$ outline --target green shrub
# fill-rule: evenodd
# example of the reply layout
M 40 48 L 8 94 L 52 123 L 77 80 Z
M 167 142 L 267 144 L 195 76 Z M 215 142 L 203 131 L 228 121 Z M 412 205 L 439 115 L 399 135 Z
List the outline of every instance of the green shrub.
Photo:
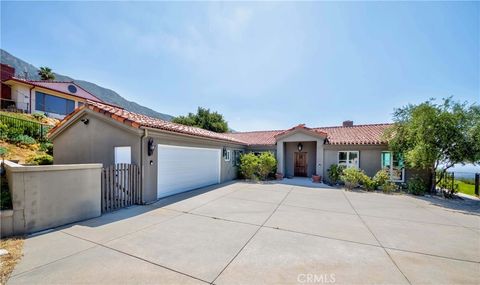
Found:
M 45 152 L 50 155 L 53 155 L 53 144 L 50 142 L 44 142 L 40 143 L 40 148 L 39 148 L 40 150 Z
M 332 164 L 328 169 L 327 171 L 330 183 L 335 184 L 339 181 L 344 169 L 345 169 L 345 166 L 343 165 Z
M 32 145 L 36 143 L 36 140 L 31 137 L 27 135 L 17 135 L 16 137 L 9 139 L 11 142 L 22 145 Z
M 346 188 L 350 190 L 358 186 L 364 175 L 365 175 L 364 172 L 358 169 L 353 167 L 349 167 L 349 168 L 344 169 L 342 174 L 340 178 L 345 184 Z
M 414 177 L 410 178 L 407 183 L 407 186 L 408 192 L 414 195 L 419 195 L 423 196 L 427 190 L 424 180 L 417 176 Z
M 377 185 L 376 184 L 374 180 L 365 174 L 364 173 L 361 177 L 361 181 L 360 182 L 364 187 L 367 191 L 373 191 L 375 190 Z
M 6 147 L 0 146 L 0 158 L 3 158 L 5 155 L 6 157 L 6 155 L 8 151 Z
M 389 172 L 383 169 L 377 172 L 373 178 L 374 183 L 375 181 L 376 187 L 382 187 L 389 182 L 390 178 Z
M 386 183 L 382 185 L 382 191 L 385 193 L 390 193 L 395 190 L 397 189 L 397 187 L 395 183 L 388 181 Z
M 260 161 L 258 156 L 257 156 L 253 153 L 249 153 L 241 155 L 240 160 L 240 164 L 239 168 L 242 175 L 247 179 L 252 179 L 252 180 L 256 179 L 256 175 L 259 165 Z
M 45 114 L 43 113 L 37 112 L 33 114 L 32 113 L 32 117 L 39 121 L 41 121 L 46 118 Z
M 53 164 L 53 158 L 51 155 L 45 154 L 41 154 L 43 155 L 36 155 L 28 160 L 27 162 L 30 164 L 43 165 L 49 165 Z
M 0 120 L 0 139 L 3 140 L 7 140 L 8 138 L 8 126 L 2 122 Z
M 276 166 L 277 162 L 274 156 L 271 152 L 263 152 L 258 157 L 259 161 L 258 168 L 258 174 L 263 180 L 267 179 L 269 175 L 274 173 L 276 169 Z

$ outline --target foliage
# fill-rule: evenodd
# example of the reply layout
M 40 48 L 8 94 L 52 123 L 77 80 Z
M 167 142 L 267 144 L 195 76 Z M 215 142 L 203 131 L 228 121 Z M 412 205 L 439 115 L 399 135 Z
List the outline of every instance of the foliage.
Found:
M 11 195 L 8 188 L 8 183 L 6 177 L 7 176 L 3 174 L 0 178 L 0 210 L 3 210 L 12 209 L 12 204 Z
M 8 149 L 6 147 L 0 146 L 0 157 L 3 158 L 8 153 Z
M 47 67 L 40 67 L 38 71 L 38 75 L 40 76 L 41 80 L 55 80 L 55 76 L 51 68 Z
M 386 183 L 382 185 L 382 191 L 385 193 L 389 193 L 397 189 L 397 187 L 395 183 L 388 181 Z
M 345 184 L 346 188 L 350 190 L 358 186 L 360 182 L 361 182 L 365 175 L 363 171 L 353 167 L 349 167 L 349 168 L 344 169 L 342 174 L 340 178 Z
M 50 155 L 53 155 L 53 144 L 50 142 L 43 142 L 39 144 L 41 145 L 40 146 L 39 150 L 42 151 L 43 151 Z
M 190 113 L 186 116 L 179 116 L 173 119 L 172 122 L 184 125 L 193 126 L 212 131 L 220 133 L 224 133 L 228 131 L 228 123 L 224 119 L 223 115 L 216 112 L 211 112 L 210 109 L 198 107 L 196 114 Z
M 6 140 L 8 137 L 8 126 L 2 122 L 0 120 L 0 139 L 2 140 Z
M 44 113 L 36 112 L 37 113 L 33 113 L 32 116 L 34 118 L 39 121 L 41 121 L 46 118 L 45 114 Z
M 343 171 L 346 167 L 343 165 L 332 164 L 328 169 L 327 171 L 330 182 L 330 183 L 335 184 L 340 180 L 340 176 L 342 175 Z
M 276 164 L 277 162 L 274 156 L 271 152 L 264 152 L 257 156 L 253 153 L 249 153 L 241 155 L 240 160 L 240 164 L 239 168 L 240 172 L 245 178 L 255 180 L 258 178 L 265 180 L 267 179 L 269 175 L 274 173 L 276 169 Z
M 36 155 L 30 158 L 29 158 L 27 162 L 30 164 L 41 165 L 52 165 L 53 163 L 53 158 L 51 155 L 45 154 L 38 154 L 40 155 Z
M 394 111 L 394 125 L 384 134 L 389 143 L 389 147 L 394 151 L 404 154 L 407 166 L 414 168 L 427 169 L 434 173 L 438 171 L 445 173 L 450 168 L 456 164 L 463 163 L 480 163 L 480 105 L 463 103 L 453 101 L 452 98 L 446 98 L 439 105 L 432 99 L 417 105 L 408 105 Z M 432 180 L 432 189 L 444 178 L 441 174 L 436 182 Z
M 361 175 L 361 180 L 360 182 L 364 187 L 367 191 L 372 191 L 376 189 L 377 185 L 374 179 L 370 178 L 370 177 L 363 173 L 362 177 Z
M 408 192 L 414 195 L 419 195 L 423 196 L 427 190 L 426 184 L 425 183 L 422 178 L 421 178 L 417 176 L 410 178 L 407 183 L 407 186 Z
M 258 168 L 258 175 L 259 175 L 261 179 L 266 180 L 270 174 L 274 173 L 276 169 L 276 166 L 277 162 L 274 156 L 271 152 L 262 152 L 258 157 L 259 161 Z
M 380 170 L 374 175 L 373 180 L 377 188 L 378 187 L 382 187 L 388 183 L 390 179 L 390 177 L 388 171 L 384 169 Z
M 9 141 L 18 145 L 26 145 L 26 146 L 35 144 L 37 143 L 35 139 L 27 135 L 26 135 L 20 134 L 22 135 L 16 135 L 8 138 Z
M 259 166 L 259 158 L 253 153 L 249 153 L 241 155 L 240 160 L 240 164 L 239 168 L 241 173 L 245 178 L 254 180 L 256 177 L 255 175 Z

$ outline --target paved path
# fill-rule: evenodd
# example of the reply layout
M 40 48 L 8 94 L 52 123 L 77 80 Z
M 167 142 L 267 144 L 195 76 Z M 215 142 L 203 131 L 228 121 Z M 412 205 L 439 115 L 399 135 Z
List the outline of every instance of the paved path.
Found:
M 149 206 L 138 206 L 122 210 L 27 239 L 25 243 L 24 257 L 15 270 L 8 284 L 70 284 L 74 283 L 119 284 L 132 283 L 177 284 L 204 283 L 227 284 L 375 284 L 480 284 L 480 203 L 447 202 L 437 199 L 375 193 L 347 192 L 335 189 L 305 187 L 281 184 L 252 184 L 236 182 L 218 187 L 213 187 L 171 197 Z

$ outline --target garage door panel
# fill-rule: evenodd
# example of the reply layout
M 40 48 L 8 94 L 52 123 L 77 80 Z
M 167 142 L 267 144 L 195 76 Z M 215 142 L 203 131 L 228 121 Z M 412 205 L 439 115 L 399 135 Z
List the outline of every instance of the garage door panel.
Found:
M 210 185 L 215 184 L 220 182 L 220 167 L 221 149 L 197 148 L 174 146 L 158 145 L 158 174 L 157 193 L 159 198 Z

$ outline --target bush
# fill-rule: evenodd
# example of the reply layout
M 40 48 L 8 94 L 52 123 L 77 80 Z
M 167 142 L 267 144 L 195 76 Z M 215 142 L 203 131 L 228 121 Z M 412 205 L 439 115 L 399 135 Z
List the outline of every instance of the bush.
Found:
M 42 142 L 40 145 L 40 150 L 45 152 L 50 155 L 53 155 L 53 144 L 50 142 Z
M 389 182 L 390 178 L 390 176 L 389 174 L 386 170 L 382 169 L 377 172 L 373 178 L 374 184 L 375 182 L 376 187 L 382 187 Z
M 419 195 L 423 196 L 427 190 L 427 188 L 425 182 L 420 177 L 416 176 L 411 178 L 410 178 L 407 183 L 407 188 L 409 193 L 415 195 Z
M 328 169 L 327 171 L 330 183 L 335 184 L 339 181 L 344 169 L 345 169 L 345 166 L 343 165 L 332 164 Z
M 41 165 L 52 165 L 53 163 L 53 158 L 51 155 L 45 154 L 41 154 L 43 155 L 36 155 L 32 157 L 26 161 L 30 164 Z
M 260 160 L 259 162 L 259 157 L 252 153 L 249 153 L 241 155 L 240 160 L 240 164 L 239 168 L 242 175 L 247 179 L 253 179 L 251 180 L 257 179 L 255 175 L 259 166 Z
M 258 168 L 258 173 L 260 177 L 264 180 L 266 180 L 271 173 L 272 175 L 275 171 L 277 162 L 274 156 L 271 152 L 263 152 L 258 157 L 259 161 Z
M 364 172 L 356 168 L 352 167 L 343 170 L 343 172 L 340 178 L 345 184 L 346 188 L 350 190 L 358 186 L 360 181 L 362 181 L 362 180 L 364 176 Z
M 2 122 L 0 120 L 0 139 L 3 140 L 7 140 L 8 138 L 8 126 Z
M 41 121 L 46 118 L 45 114 L 44 113 L 36 112 L 37 113 L 33 113 L 32 116 L 34 118 L 39 121 Z
M 8 153 L 8 149 L 6 147 L 0 146 L 0 157 L 3 158 Z
M 375 190 L 377 186 L 374 180 L 365 174 L 363 174 L 360 182 L 364 187 L 367 191 L 371 191 Z
M 382 185 L 382 191 L 385 193 L 389 193 L 397 189 L 397 187 L 395 183 L 388 181 L 386 183 Z
M 16 135 L 18 136 L 9 139 L 11 142 L 22 145 L 31 145 L 36 144 L 36 140 L 31 137 L 27 135 Z

